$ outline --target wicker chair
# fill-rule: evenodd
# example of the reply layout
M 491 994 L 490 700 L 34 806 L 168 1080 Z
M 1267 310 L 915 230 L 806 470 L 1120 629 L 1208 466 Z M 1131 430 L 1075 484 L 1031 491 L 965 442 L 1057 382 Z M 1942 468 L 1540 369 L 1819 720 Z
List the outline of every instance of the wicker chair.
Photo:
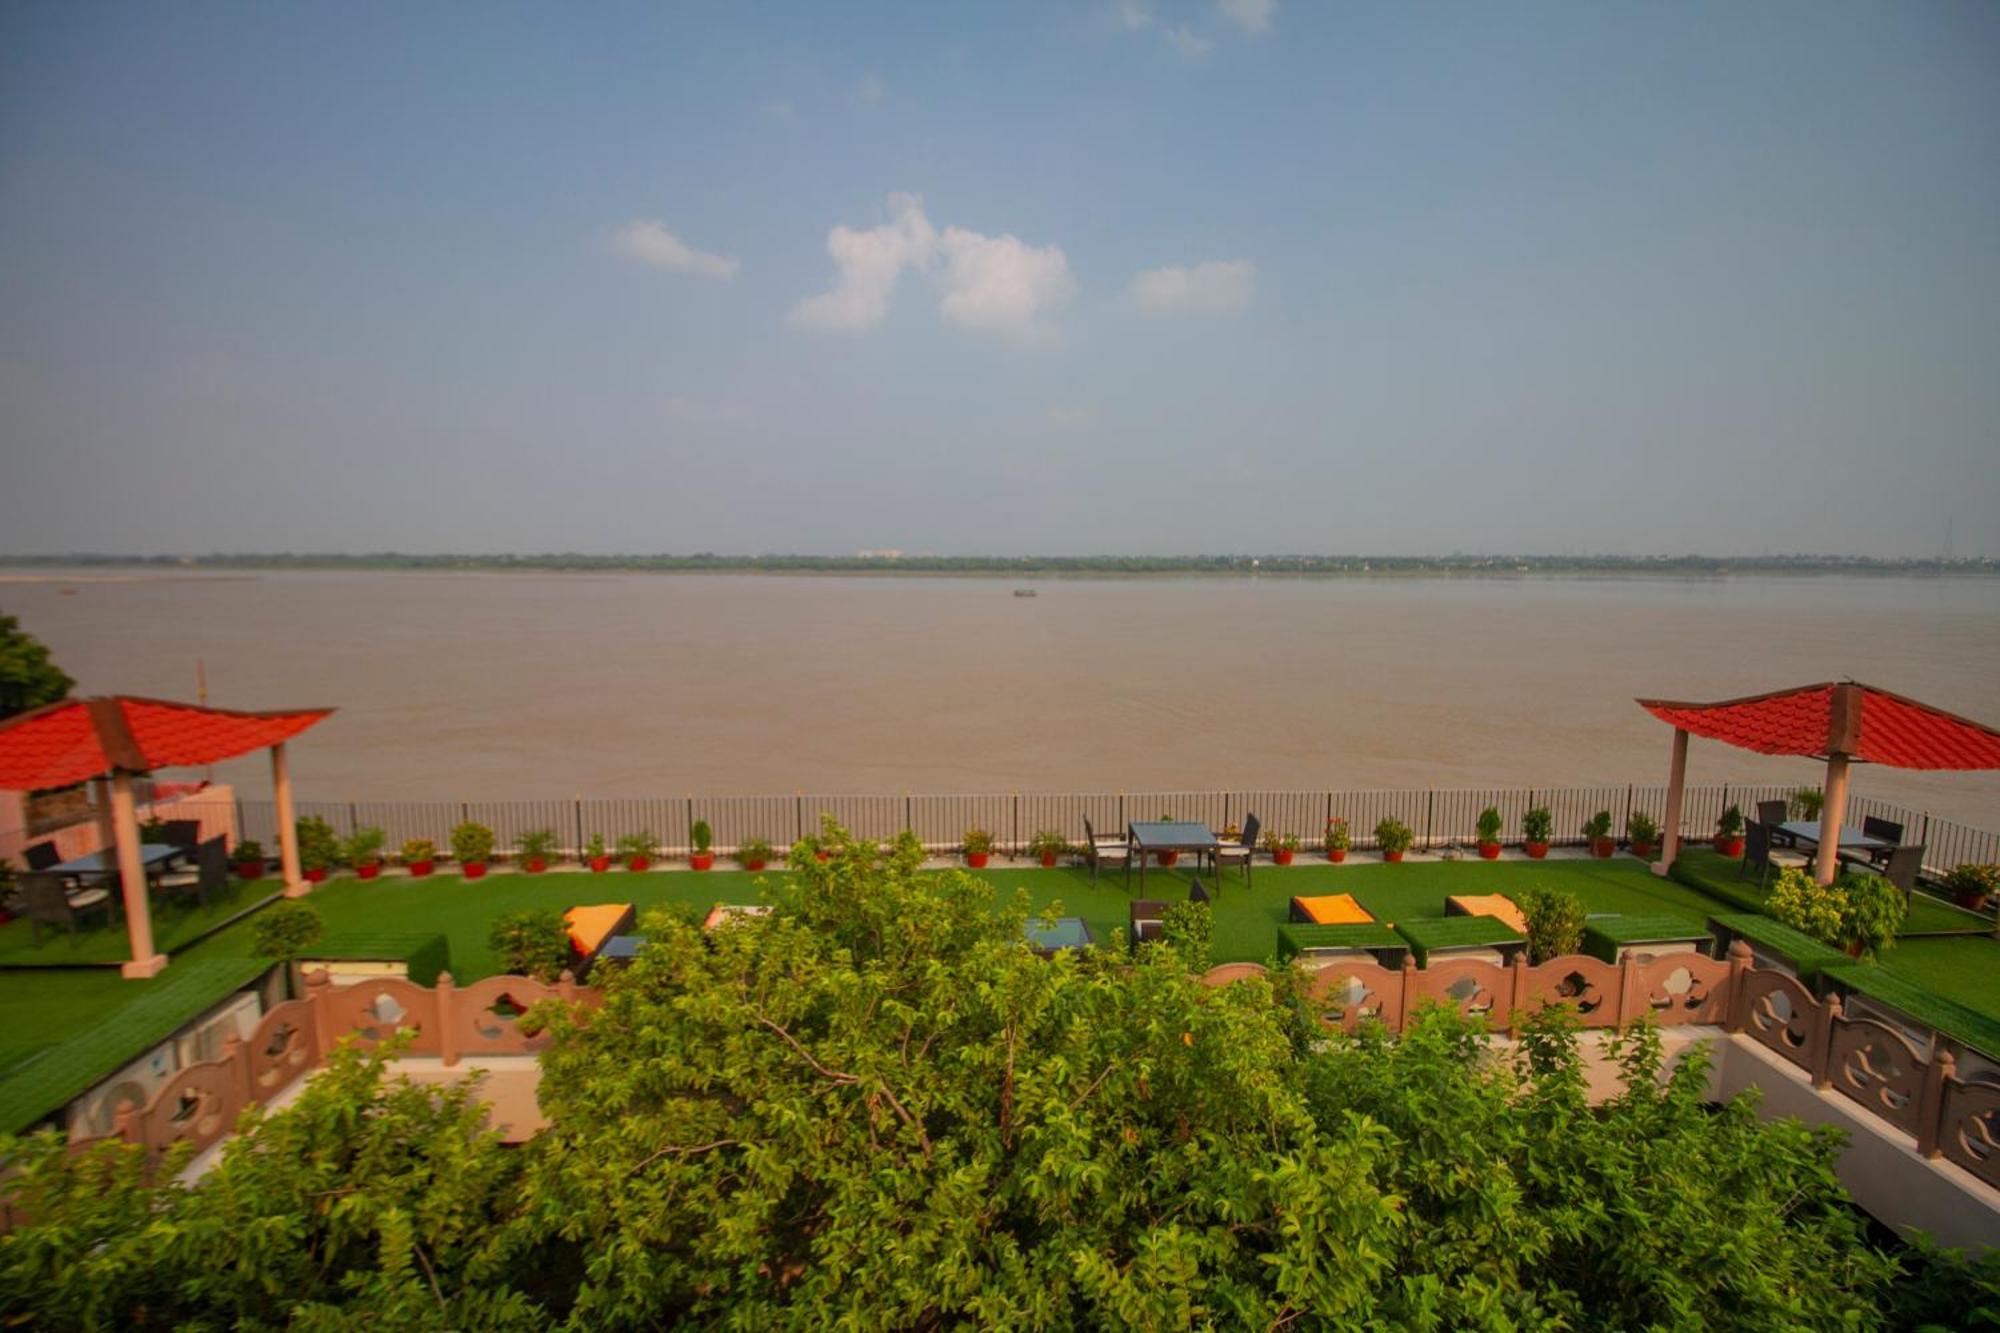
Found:
M 1743 879 L 1751 869 L 1757 870 L 1760 889 L 1767 881 L 1772 867 L 1802 869 L 1809 865 L 1809 859 L 1801 853 L 1772 847 L 1769 826 L 1761 821 L 1745 821 L 1745 851 L 1738 878 Z
M 66 889 L 60 876 L 39 872 L 24 872 L 17 877 L 18 900 L 23 912 L 33 924 L 33 942 L 38 947 L 43 925 L 61 926 L 67 931 L 74 944 L 78 919 L 99 913 L 104 915 L 108 924 L 115 903 L 109 890 L 99 887 L 71 891 Z
M 1246 886 L 1251 884 L 1253 855 L 1260 829 L 1260 822 L 1253 812 L 1246 816 L 1240 841 L 1233 843 L 1219 843 L 1213 854 L 1213 866 L 1219 882 L 1220 869 L 1225 865 L 1241 863 L 1243 868 Z
M 1095 833 L 1089 818 L 1086 814 L 1083 819 L 1086 836 L 1082 851 L 1092 870 L 1093 882 L 1097 879 L 1100 867 L 1106 864 L 1124 867 L 1129 873 L 1131 852 L 1129 843 L 1123 839 L 1100 839 Z

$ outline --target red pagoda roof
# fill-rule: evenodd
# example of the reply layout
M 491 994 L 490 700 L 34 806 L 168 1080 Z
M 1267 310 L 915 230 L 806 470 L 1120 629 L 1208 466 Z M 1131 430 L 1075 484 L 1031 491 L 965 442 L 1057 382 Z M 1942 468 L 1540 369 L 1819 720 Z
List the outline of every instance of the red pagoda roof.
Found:
M 1710 704 L 1641 699 L 1636 702 L 1657 718 L 1692 734 L 1765 754 L 1823 757 L 1840 752 L 1855 760 L 1909 769 L 1946 770 L 2000 769 L 2000 731 L 1873 686 L 1831 682 Z
M 288 740 L 331 714 L 331 708 L 261 712 L 232 711 L 158 700 L 122 696 L 62 701 L 0 723 L 0 790 L 26 790 L 62 786 L 119 771 L 133 773 L 216 762 Z

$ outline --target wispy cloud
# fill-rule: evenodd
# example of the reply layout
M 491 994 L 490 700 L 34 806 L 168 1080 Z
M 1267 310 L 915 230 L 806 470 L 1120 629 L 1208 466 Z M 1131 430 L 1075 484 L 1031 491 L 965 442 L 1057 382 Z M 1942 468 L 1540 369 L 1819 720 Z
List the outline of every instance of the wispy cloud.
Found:
M 1184 25 L 1162 31 L 1162 35 L 1167 42 L 1184 59 L 1191 61 L 1200 59 L 1210 51 L 1214 44 L 1212 40 L 1200 36 Z
M 830 230 L 826 247 L 839 272 L 833 288 L 795 304 L 787 318 L 795 326 L 831 331 L 858 331 L 873 327 L 885 319 L 902 272 L 909 269 L 927 277 L 938 294 L 940 314 L 963 327 L 1028 337 L 1038 331 L 1040 316 L 1070 300 L 1076 287 L 1060 247 L 1028 245 L 1010 234 L 991 236 L 953 225 L 939 232 L 925 214 L 920 197 L 898 193 L 889 197 L 890 220 L 865 230 L 839 225 Z
M 623 256 L 652 267 L 684 272 L 721 280 L 731 280 L 738 270 L 738 260 L 733 257 L 703 252 L 685 244 L 656 219 L 639 219 L 627 223 L 616 232 L 612 241 L 613 249 Z
M 1254 295 L 1256 273 L 1255 264 L 1247 260 L 1212 261 L 1191 266 L 1168 266 L 1141 271 L 1131 283 L 1130 293 L 1141 307 L 1154 312 L 1226 312 L 1246 309 Z
M 1278 0 L 1217 0 L 1217 9 L 1224 18 L 1237 26 L 1246 34 L 1260 35 L 1270 30 Z

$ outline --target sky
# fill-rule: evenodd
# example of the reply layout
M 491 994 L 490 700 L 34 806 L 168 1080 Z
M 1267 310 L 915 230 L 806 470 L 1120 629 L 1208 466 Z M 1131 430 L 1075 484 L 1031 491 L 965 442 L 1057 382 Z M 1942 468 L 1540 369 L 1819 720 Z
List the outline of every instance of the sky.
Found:
M 0 553 L 253 551 L 1149 553 L 1687 553 L 2000 554 L 2000 7 L 1988 3 L 1340 4 L 1277 0 L 1096 0 L 995 4 L 116 4 L 25 1 L 0 7 Z

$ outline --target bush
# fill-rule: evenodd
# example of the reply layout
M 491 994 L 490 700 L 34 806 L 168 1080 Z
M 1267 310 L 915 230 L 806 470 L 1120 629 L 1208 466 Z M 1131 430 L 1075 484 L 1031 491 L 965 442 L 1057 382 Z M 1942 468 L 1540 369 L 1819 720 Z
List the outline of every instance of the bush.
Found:
M 549 861 L 554 860 L 558 838 L 553 829 L 539 829 L 524 832 L 516 838 L 516 849 L 519 861 L 524 864 L 533 860 Z
M 1476 822 L 1477 840 L 1481 843 L 1491 844 L 1499 841 L 1503 825 L 1502 817 L 1497 807 L 1489 806 L 1480 812 Z
M 1654 845 L 1659 843 L 1661 830 L 1659 825 L 1647 812 L 1635 810 L 1629 813 L 1626 832 L 1628 839 L 1635 843 Z
M 1196 975 L 1206 972 L 1211 965 L 1212 949 L 1212 915 L 1209 902 L 1181 901 L 1170 904 L 1164 911 L 1162 921 L 1162 936 L 1164 944 L 1178 957 L 1189 972 Z
M 1612 816 L 1608 810 L 1601 810 L 1589 818 L 1582 827 L 1582 835 L 1593 842 L 1609 837 L 1612 825 Z
M 1069 852 L 1070 848 L 1068 840 L 1059 830 L 1045 829 L 1036 832 L 1029 843 L 1029 852 L 1038 859 L 1051 855 L 1059 857 Z
M 608 852 L 604 836 L 601 832 L 594 832 L 587 841 L 583 850 L 583 856 L 586 861 L 599 859 L 607 856 Z
M 713 842 L 713 833 L 711 825 L 705 819 L 696 819 L 691 826 L 690 832 L 693 854 L 698 855 L 707 855 L 711 850 Z
M 405 865 L 434 861 L 436 857 L 436 844 L 428 839 L 416 838 L 405 841 L 400 850 L 400 858 Z
M 991 854 L 994 847 L 994 836 L 989 832 L 976 826 L 967 830 L 963 836 L 962 847 L 965 855 Z
M 1374 831 L 1380 849 L 1385 853 L 1407 852 L 1414 842 L 1414 831 L 1406 824 L 1392 817 L 1384 817 L 1377 825 Z
M 760 837 L 754 837 L 743 840 L 739 845 L 735 854 L 737 861 L 746 867 L 767 864 L 774 858 L 774 849 L 769 841 Z
M 230 853 L 231 863 L 242 864 L 254 862 L 261 865 L 267 855 L 259 842 L 251 839 L 241 839 Z
M 1862 956 L 1872 959 L 1894 945 L 1896 933 L 1905 918 L 1907 903 L 1900 889 L 1879 875 L 1863 873 L 1851 876 L 1838 885 L 1845 898 L 1840 933 L 1843 946 L 1859 944 Z
M 1522 819 L 1523 841 L 1543 844 L 1548 843 L 1552 835 L 1553 823 L 1551 811 L 1546 807 L 1535 807 L 1525 812 Z
M 304 901 L 290 900 L 274 904 L 257 915 L 253 922 L 253 946 L 258 955 L 291 962 L 323 936 L 323 923 L 316 910 Z
M 340 840 L 329 823 L 319 816 L 309 816 L 296 820 L 295 831 L 301 868 L 305 870 L 328 870 L 338 861 L 341 849 Z
M 650 830 L 643 830 L 620 837 L 616 845 L 618 855 L 628 862 L 642 858 L 649 861 L 657 854 L 658 840 Z
M 526 976 L 548 983 L 556 982 L 570 961 L 570 936 L 562 915 L 553 908 L 513 910 L 496 918 L 490 929 L 488 945 L 502 962 L 502 970 L 510 974 Z
M 1539 965 L 1553 958 L 1580 952 L 1588 917 L 1587 907 L 1574 895 L 1532 886 L 1515 897 L 1526 921 L 1528 948 L 1531 964 Z
M 1351 844 L 1351 833 L 1346 819 L 1337 817 L 1328 821 L 1325 837 L 1325 848 L 1329 851 L 1344 851 L 1349 849 Z
M 1842 927 L 1846 896 L 1837 885 L 1822 885 L 1805 869 L 1787 868 L 1779 872 L 1766 901 L 1766 911 L 1775 919 L 1825 943 L 1838 947 L 1843 944 Z
M 1744 828 L 1744 817 L 1739 806 L 1732 804 L 1723 811 L 1717 822 L 1717 833 L 1720 838 L 1731 839 L 1742 836 Z
M 1793 791 L 1788 798 L 1789 811 L 1795 818 L 1805 820 L 1814 820 L 1820 817 L 1824 802 L 1824 794 L 1821 788 L 1813 787 L 1802 787 Z
M 450 833 L 450 843 L 453 857 L 462 864 L 484 863 L 490 860 L 495 844 L 495 835 L 491 828 L 475 821 L 467 821 L 457 825 Z
M 1274 856 L 1280 852 L 1295 852 L 1301 847 L 1301 840 L 1295 835 L 1289 833 L 1281 834 L 1273 830 L 1265 832 L 1260 842 L 1266 852 Z
M 2000 895 L 2000 864 L 1984 864 L 1964 863 L 1954 867 L 1944 878 L 1942 886 L 1955 895 L 1977 896 L 1990 899 Z
M 364 826 L 355 829 L 352 835 L 342 844 L 341 859 L 344 864 L 356 868 L 377 863 L 381 858 L 381 851 L 386 842 L 386 833 L 378 827 Z

